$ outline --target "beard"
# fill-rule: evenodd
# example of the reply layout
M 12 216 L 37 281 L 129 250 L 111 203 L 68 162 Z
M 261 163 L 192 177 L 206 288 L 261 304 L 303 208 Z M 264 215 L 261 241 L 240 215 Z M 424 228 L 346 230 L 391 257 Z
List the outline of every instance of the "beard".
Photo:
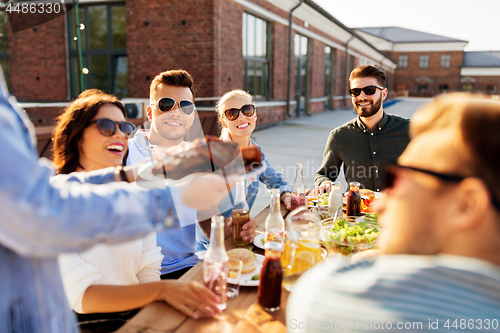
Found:
M 354 103 L 354 107 L 357 114 L 361 117 L 366 117 L 364 118 L 370 117 L 376 114 L 380 109 L 382 105 L 382 95 L 380 95 L 380 97 L 376 100 L 372 100 L 358 101 L 355 103 L 365 102 L 369 101 L 371 105 L 368 107 L 361 107 Z

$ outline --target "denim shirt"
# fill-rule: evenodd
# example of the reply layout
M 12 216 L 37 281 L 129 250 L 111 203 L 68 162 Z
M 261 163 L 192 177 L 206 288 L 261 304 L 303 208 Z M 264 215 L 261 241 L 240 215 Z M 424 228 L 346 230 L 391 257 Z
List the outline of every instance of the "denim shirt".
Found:
M 272 165 L 267 160 L 259 145 L 257 145 L 262 153 L 263 160 L 267 166 L 265 170 L 256 178 L 251 180 L 246 189 L 246 199 L 250 209 L 252 208 L 257 196 L 259 192 L 259 183 L 261 182 L 265 185 L 267 189 L 278 188 L 280 193 L 287 192 L 291 192 L 291 186 L 285 179 L 284 175 L 276 171 Z M 231 216 L 232 209 L 227 210 L 226 207 L 232 207 L 235 196 L 234 189 L 228 197 L 227 197 L 219 204 L 219 208 L 223 216 L 227 217 Z M 199 230 L 196 230 L 197 243 L 196 248 L 197 251 L 201 251 L 207 248 L 209 241 L 207 237 Z M 256 143 L 251 139 L 251 145 L 256 145 Z
M 169 209 L 174 209 L 170 189 L 166 188 L 146 191 L 134 185 L 117 183 L 104 186 L 78 183 L 89 182 L 96 184 L 114 181 L 113 169 L 106 169 L 90 174 L 74 174 L 67 177 L 59 177 L 57 182 L 51 183 L 49 178 L 55 173 L 49 163 L 39 159 L 35 151 L 32 125 L 23 111 L 14 109 L 7 99 L 5 84 L 0 70 L 0 266 L 0 332 L 15 332 L 76 333 L 75 319 L 66 299 L 59 272 L 57 257 L 58 253 L 83 251 L 97 243 L 125 240 L 141 236 L 152 230 L 152 223 L 162 223 Z M 72 182 L 64 181 L 68 179 L 77 180 Z

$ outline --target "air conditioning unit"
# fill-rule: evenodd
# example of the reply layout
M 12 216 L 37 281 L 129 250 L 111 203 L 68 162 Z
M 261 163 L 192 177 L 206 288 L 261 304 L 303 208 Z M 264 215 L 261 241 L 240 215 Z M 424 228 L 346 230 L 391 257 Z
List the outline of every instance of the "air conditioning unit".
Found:
M 121 100 L 121 101 L 125 107 L 127 120 L 128 119 L 143 118 L 143 114 L 145 113 L 145 102 L 139 99 L 127 98 L 125 98 Z

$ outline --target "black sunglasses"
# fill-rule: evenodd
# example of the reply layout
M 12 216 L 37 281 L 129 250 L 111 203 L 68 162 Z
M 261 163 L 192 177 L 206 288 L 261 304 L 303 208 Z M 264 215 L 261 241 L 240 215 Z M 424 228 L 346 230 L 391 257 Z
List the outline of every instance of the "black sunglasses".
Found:
M 165 98 L 161 98 L 158 102 L 158 107 L 160 111 L 165 112 L 172 110 L 177 102 L 173 98 L 167 97 L 163 97 Z M 195 110 L 196 109 L 194 103 L 188 100 L 182 100 L 178 102 L 179 106 L 183 113 L 187 115 L 191 115 Z
M 92 121 L 88 124 L 96 123 L 99 130 L 102 135 L 107 136 L 113 136 L 115 133 L 118 125 L 121 131 L 128 137 L 132 133 L 135 128 L 135 125 L 131 123 L 126 121 L 120 122 L 116 121 L 106 118 L 101 118 Z
M 360 94 L 362 90 L 365 94 L 366 95 L 374 95 L 377 89 L 383 90 L 385 88 L 383 87 L 374 85 L 370 85 L 363 88 L 355 88 L 349 89 L 349 92 L 352 97 L 356 97 L 360 95 Z
M 391 164 L 386 167 L 385 185 L 385 189 L 391 189 L 394 185 L 397 178 L 397 169 L 405 169 L 419 172 L 436 177 L 437 178 L 444 181 L 459 182 L 469 177 L 466 177 L 454 174 L 446 174 L 432 171 L 418 168 L 409 166 L 405 166 L 397 164 Z M 497 200 L 490 189 L 490 194 L 492 199 L 492 203 L 494 207 L 498 210 L 500 210 L 500 202 Z
M 229 120 L 232 121 L 236 120 L 239 116 L 240 111 L 244 116 L 249 117 L 253 116 L 255 113 L 255 106 L 252 104 L 247 104 L 240 108 L 242 109 L 233 108 L 225 110 L 224 113 L 225 117 Z

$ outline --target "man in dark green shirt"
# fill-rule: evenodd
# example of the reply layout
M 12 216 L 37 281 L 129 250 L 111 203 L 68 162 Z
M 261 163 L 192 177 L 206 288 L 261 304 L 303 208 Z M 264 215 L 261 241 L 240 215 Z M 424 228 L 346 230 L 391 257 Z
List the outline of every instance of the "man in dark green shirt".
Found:
M 342 164 L 345 177 L 347 182 L 359 182 L 362 188 L 366 188 L 378 191 L 382 190 L 385 177 L 385 169 L 388 164 L 395 163 L 406 147 L 409 142 L 409 119 L 386 114 L 383 109 L 383 100 L 387 98 L 386 78 L 385 73 L 376 66 L 367 65 L 357 67 L 349 74 L 351 101 L 359 117 L 333 130 L 329 135 L 320 169 L 316 172 L 315 181 L 317 187 L 313 193 L 321 193 L 329 190 L 330 182 L 337 178 Z

